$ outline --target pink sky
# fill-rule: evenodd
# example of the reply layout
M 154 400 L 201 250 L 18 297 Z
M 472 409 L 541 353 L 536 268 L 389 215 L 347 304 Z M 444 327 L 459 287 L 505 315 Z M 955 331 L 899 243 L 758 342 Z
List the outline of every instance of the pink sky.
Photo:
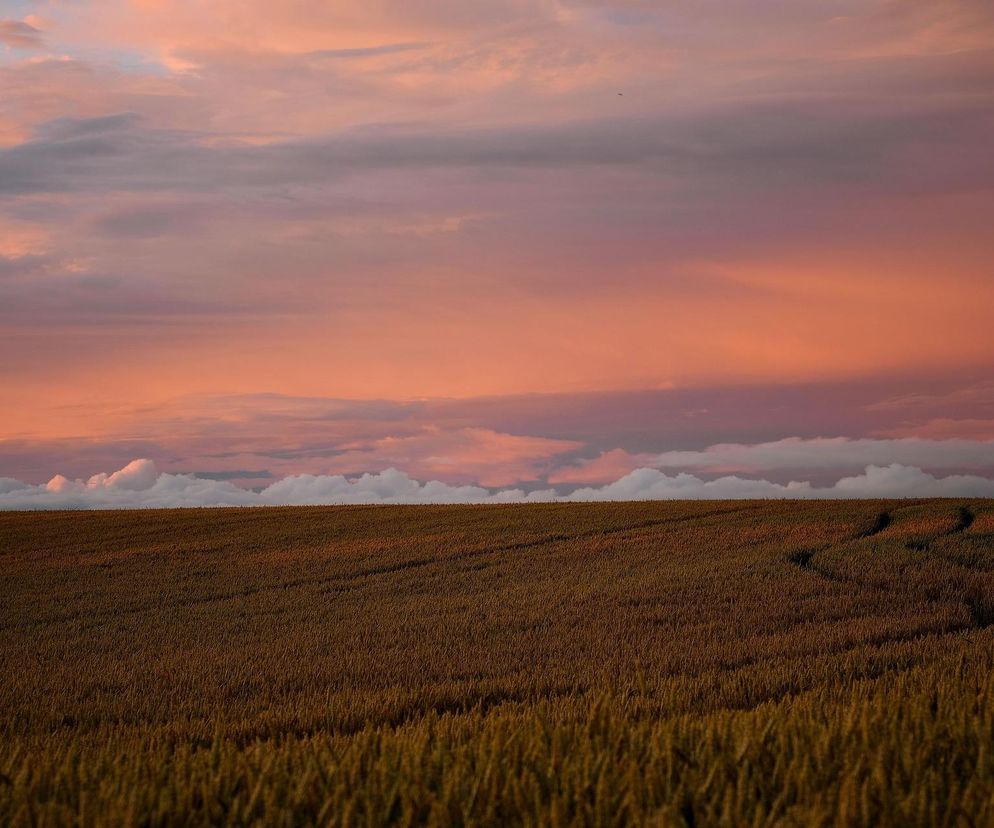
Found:
M 0 475 L 38 484 L 58 472 L 85 478 L 147 456 L 165 471 L 220 475 L 254 487 L 293 473 L 357 475 L 395 467 L 415 478 L 491 487 L 605 484 L 673 453 L 821 438 L 975 442 L 980 457 L 994 436 L 994 242 L 994 8 L 988 0 L 828 0 L 824 2 L 579 0 L 392 0 L 264 3 L 257 0 L 9 0 L 0 9 Z M 827 444 L 793 467 L 735 466 L 736 473 L 832 481 L 845 471 L 822 458 Z M 886 441 L 880 458 L 932 470 L 969 471 L 957 451 L 912 453 Z M 687 460 L 705 476 L 726 468 Z

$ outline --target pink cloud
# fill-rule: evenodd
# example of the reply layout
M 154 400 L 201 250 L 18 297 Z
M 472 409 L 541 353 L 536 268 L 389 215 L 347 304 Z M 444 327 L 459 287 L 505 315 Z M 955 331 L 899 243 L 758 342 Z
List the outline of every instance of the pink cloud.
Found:
M 994 6 L 967 0 L 889 4 L 669 4 L 532 0 L 320 2 L 109 1 L 47 4 L 52 21 L 5 21 L 0 33 L 9 43 L 50 42 L 51 55 L 4 51 L 0 65 L 5 107 L 0 126 L 0 328 L 3 440 L 86 447 L 148 442 L 165 468 L 282 474 L 398 468 L 442 480 L 605 482 L 644 464 L 644 450 L 769 441 L 795 434 L 990 437 L 989 383 L 959 395 L 929 396 L 944 374 L 991 362 L 990 227 Z M 643 428 L 614 429 L 643 400 L 633 395 L 572 433 L 579 416 L 566 401 L 555 414 L 529 415 L 529 394 L 596 394 L 666 388 L 757 389 L 738 412 L 701 406 L 642 416 Z M 337 396 L 357 401 L 466 400 L 473 416 L 420 414 L 400 423 L 374 405 L 347 418 L 301 405 L 253 417 L 195 401 L 264 392 L 288 398 Z M 918 376 L 916 402 L 849 414 L 844 427 L 801 394 L 764 407 L 773 389 Z M 504 423 L 486 411 L 511 398 Z
M 341 453 L 328 461 L 327 468 L 333 472 L 378 471 L 393 467 L 400 468 L 418 478 L 436 478 L 448 481 L 474 482 L 487 487 L 503 486 L 523 481 L 533 481 L 552 469 L 551 459 L 560 454 L 580 448 L 584 445 L 575 441 L 503 434 L 484 428 L 467 428 L 451 431 L 430 427 L 415 434 L 399 437 L 389 436 L 366 442 L 362 441 L 343 444 Z
M 614 449 L 602 453 L 595 458 L 581 461 L 575 464 L 558 468 L 547 477 L 549 484 L 593 484 L 609 482 L 620 478 L 637 468 L 647 465 L 653 455 L 647 453 L 639 454 L 632 454 L 622 449 Z
M 26 21 L 7 19 L 0 21 L 0 43 L 16 49 L 42 49 L 44 45 L 40 29 Z

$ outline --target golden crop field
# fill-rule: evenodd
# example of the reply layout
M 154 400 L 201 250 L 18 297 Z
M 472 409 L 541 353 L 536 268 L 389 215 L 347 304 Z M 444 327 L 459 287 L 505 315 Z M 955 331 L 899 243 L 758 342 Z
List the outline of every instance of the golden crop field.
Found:
M 450 507 L 355 507 L 0 514 L 0 824 L 7 825 L 523 825 L 991 825 L 994 821 L 994 508 L 990 501 L 726 502 Z

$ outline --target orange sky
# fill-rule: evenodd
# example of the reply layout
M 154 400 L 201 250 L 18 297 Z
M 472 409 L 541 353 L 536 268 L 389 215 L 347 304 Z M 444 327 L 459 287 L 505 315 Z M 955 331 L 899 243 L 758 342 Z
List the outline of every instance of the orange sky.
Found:
M 140 438 L 165 468 L 230 468 L 234 458 L 290 474 L 294 461 L 275 461 L 303 410 L 293 402 L 284 420 L 238 407 L 242 419 L 265 421 L 247 453 L 202 438 L 223 415 L 203 399 L 361 401 L 478 400 L 589 395 L 754 388 L 758 423 L 766 389 L 889 382 L 917 376 L 920 394 L 950 394 L 949 377 L 982 384 L 994 363 L 991 218 L 994 214 L 994 7 L 978 0 L 864 0 L 641 3 L 636 0 L 377 0 L 373 2 L 14 2 L 0 28 L 0 345 L 0 474 L 47 475 L 59 452 L 76 468 L 92 444 L 116 458 Z M 315 439 L 299 469 L 362 471 L 388 467 L 491 485 L 572 477 L 578 460 L 611 475 L 645 454 L 652 428 L 634 440 L 604 424 L 577 435 L 525 417 L 506 432 L 486 422 L 481 401 L 472 416 L 449 423 L 426 416 L 395 430 L 379 421 Z M 921 417 L 904 410 L 871 428 L 897 435 L 991 436 L 987 408 L 952 402 Z M 747 438 L 751 424 L 684 435 L 659 422 L 653 451 Z M 801 401 L 780 437 L 810 433 L 812 410 Z M 857 417 L 827 436 L 860 436 Z

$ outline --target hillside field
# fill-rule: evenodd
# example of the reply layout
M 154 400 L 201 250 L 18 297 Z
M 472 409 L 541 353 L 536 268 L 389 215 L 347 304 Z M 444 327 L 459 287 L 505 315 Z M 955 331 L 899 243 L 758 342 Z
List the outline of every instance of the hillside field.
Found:
M 980 501 L 698 502 L 431 507 L 349 507 L 0 514 L 0 825 L 618 825 L 994 825 L 994 502 Z

